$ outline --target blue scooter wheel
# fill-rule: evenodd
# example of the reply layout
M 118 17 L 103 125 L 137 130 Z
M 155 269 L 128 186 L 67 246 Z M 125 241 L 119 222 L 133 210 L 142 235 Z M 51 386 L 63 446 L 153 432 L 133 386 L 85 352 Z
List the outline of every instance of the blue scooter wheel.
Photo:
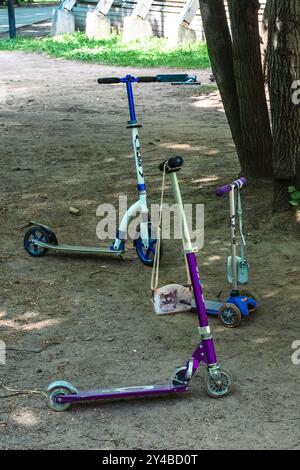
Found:
M 28 254 L 33 257 L 40 257 L 46 254 L 48 250 L 47 248 L 36 245 L 32 240 L 37 240 L 54 245 L 58 243 L 57 242 L 55 234 L 49 230 L 43 227 L 39 226 L 33 226 L 27 230 L 25 234 L 23 239 L 24 247 Z
M 218 317 L 218 318 L 222 325 L 228 328 L 233 328 L 238 327 L 241 321 L 242 317 L 240 309 L 234 304 L 230 303 L 225 303 L 219 308 Z
M 142 263 L 147 266 L 152 267 L 153 265 L 156 247 L 157 245 L 157 239 L 149 238 L 149 244 L 148 248 L 145 248 L 145 247 L 141 238 L 140 235 L 135 239 L 134 244 L 135 248 L 138 256 Z M 160 243 L 160 255 L 159 253 L 160 259 L 162 256 L 162 240 Z M 149 236 L 150 238 L 151 232 L 151 226 L 149 226 Z
M 150 239 L 149 242 L 149 247 L 147 248 L 144 247 L 143 241 L 140 238 L 136 240 L 135 246 L 137 254 L 142 263 L 147 266 L 153 266 L 154 259 L 157 240 L 154 240 Z

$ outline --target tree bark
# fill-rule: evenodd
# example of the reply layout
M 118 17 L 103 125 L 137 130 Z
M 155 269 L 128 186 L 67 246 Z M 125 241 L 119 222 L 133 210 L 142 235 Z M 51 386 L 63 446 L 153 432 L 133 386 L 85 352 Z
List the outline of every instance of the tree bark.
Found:
M 283 211 L 289 208 L 289 199 L 288 186 L 292 184 L 300 188 L 300 93 L 295 96 L 295 82 L 300 79 L 300 0 L 269 0 L 268 54 L 268 80 L 272 118 L 273 142 L 273 157 L 274 191 L 273 206 L 275 211 Z
M 261 32 L 261 45 L 263 61 L 263 70 L 264 82 L 267 83 L 267 66 L 268 60 L 267 56 L 268 50 L 268 28 L 269 24 L 270 8 L 270 2 L 267 2 L 265 6 L 263 16 L 260 34 Z
M 200 0 L 200 8 L 212 70 L 218 86 L 233 139 L 239 157 L 243 151 L 243 145 L 238 98 L 234 73 L 232 47 L 232 43 L 225 9 L 223 0 Z
M 243 146 L 244 150 L 241 156 L 243 159 L 242 166 L 245 173 L 255 177 L 272 175 L 272 137 L 266 99 L 263 75 L 262 64 L 258 16 L 259 7 L 260 7 L 258 0 L 229 0 L 228 3 L 230 16 L 232 37 L 234 70 L 240 113 L 241 127 L 243 139 Z
M 200 0 L 200 8 L 212 67 L 220 92 L 226 114 L 238 155 L 242 172 L 248 176 L 263 177 L 272 175 L 272 139 L 265 95 L 261 58 L 258 19 L 258 12 L 259 4 L 257 0 L 228 0 L 232 30 L 232 38 L 230 32 L 223 0 Z

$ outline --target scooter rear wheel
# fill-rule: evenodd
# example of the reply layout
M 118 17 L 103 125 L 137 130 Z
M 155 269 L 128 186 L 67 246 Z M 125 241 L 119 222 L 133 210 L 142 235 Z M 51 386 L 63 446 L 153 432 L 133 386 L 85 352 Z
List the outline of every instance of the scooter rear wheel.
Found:
M 63 381 L 58 386 L 58 382 L 55 382 L 48 387 L 48 405 L 52 410 L 57 411 L 65 411 L 70 408 L 71 404 L 72 403 L 59 403 L 58 401 L 58 397 L 64 395 L 68 395 L 72 394 L 77 393 L 77 389 L 72 385 L 67 382 Z
M 39 240 L 53 245 L 57 244 L 57 242 L 55 234 L 49 230 L 43 227 L 39 226 L 33 226 L 28 229 L 25 234 L 23 239 L 24 247 L 28 254 L 33 257 L 40 257 L 44 255 L 48 252 L 48 249 L 44 247 L 36 245 L 33 241 L 33 239 Z
M 230 393 L 232 384 L 232 379 L 230 373 L 224 369 L 220 369 L 214 372 L 206 371 L 206 375 L 204 381 L 204 386 L 207 393 L 210 397 L 217 398 L 222 398 L 226 396 Z
M 51 409 L 55 411 L 65 411 L 70 408 L 71 403 L 59 403 L 57 400 L 58 397 L 62 395 L 68 395 L 69 393 L 70 392 L 66 389 L 62 388 L 57 388 L 50 392 L 48 396 L 48 404 Z
M 218 318 L 222 325 L 228 328 L 233 328 L 238 327 L 241 321 L 242 317 L 240 309 L 235 305 L 230 303 L 224 303 L 219 309 Z

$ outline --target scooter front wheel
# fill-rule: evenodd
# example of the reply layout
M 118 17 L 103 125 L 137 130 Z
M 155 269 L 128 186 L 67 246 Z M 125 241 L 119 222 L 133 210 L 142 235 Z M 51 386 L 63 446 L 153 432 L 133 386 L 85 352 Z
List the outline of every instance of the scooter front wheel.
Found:
M 24 247 L 28 254 L 33 257 L 41 257 L 47 253 L 48 249 L 44 247 L 36 245 L 33 240 L 41 241 L 45 243 L 53 244 L 57 244 L 56 236 L 52 231 L 40 226 L 33 226 L 27 230 L 25 234 L 23 239 Z
M 220 369 L 213 371 L 208 370 L 205 377 L 204 382 L 204 386 L 207 393 L 210 397 L 215 398 L 221 398 L 226 396 L 230 393 L 232 384 L 232 379 L 230 373 L 224 369 L 220 368 Z
M 138 235 L 139 236 L 135 239 L 134 244 L 137 254 L 142 263 L 147 266 L 152 267 L 153 265 L 156 247 L 157 247 L 157 239 L 155 239 L 151 238 L 151 234 L 152 230 L 150 225 L 148 229 L 149 237 L 149 244 L 148 248 L 145 247 L 142 239 L 139 233 Z M 160 246 L 160 251 L 159 255 L 161 259 L 162 256 L 162 241 L 161 239 Z
M 240 309 L 235 305 L 230 303 L 225 303 L 220 308 L 219 307 L 218 318 L 222 325 L 228 328 L 233 328 L 238 327 L 241 321 L 242 317 Z

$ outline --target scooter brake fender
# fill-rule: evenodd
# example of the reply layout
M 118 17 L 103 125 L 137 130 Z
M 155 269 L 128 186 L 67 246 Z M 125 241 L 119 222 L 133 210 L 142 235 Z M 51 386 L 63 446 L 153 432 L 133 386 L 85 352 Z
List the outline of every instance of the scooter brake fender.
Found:
M 243 317 L 244 316 L 249 316 L 250 312 L 249 314 L 248 302 L 249 298 L 246 296 L 236 296 L 238 297 L 232 296 L 227 299 L 226 302 L 229 303 L 236 305 L 239 309 Z
M 29 221 L 27 225 L 24 227 L 33 226 L 39 226 L 51 232 L 53 231 L 46 225 L 32 220 L 33 221 Z

